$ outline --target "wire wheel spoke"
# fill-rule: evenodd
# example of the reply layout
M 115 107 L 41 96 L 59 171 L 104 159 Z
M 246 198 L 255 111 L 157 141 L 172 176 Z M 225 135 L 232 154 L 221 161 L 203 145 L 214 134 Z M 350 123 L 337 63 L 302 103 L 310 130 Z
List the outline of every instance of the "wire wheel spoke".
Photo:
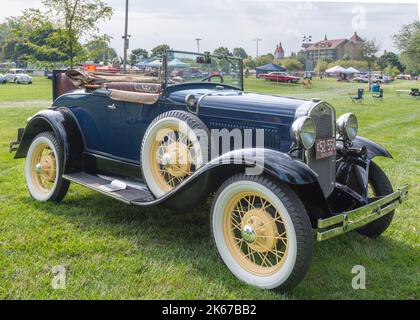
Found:
M 283 221 L 279 211 L 274 206 L 271 202 L 258 194 L 254 193 L 245 193 L 244 195 L 233 202 L 230 211 L 230 225 L 229 225 L 232 242 L 240 254 L 240 258 L 243 262 L 247 269 L 253 270 L 256 272 L 270 273 L 273 268 L 277 268 L 281 265 L 287 250 L 287 235 Z

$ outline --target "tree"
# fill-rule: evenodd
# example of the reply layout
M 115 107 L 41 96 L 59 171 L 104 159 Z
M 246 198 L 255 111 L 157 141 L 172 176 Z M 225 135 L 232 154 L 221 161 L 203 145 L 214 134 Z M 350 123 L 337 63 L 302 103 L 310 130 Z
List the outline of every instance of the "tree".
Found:
M 170 46 L 166 44 L 162 44 L 157 46 L 151 50 L 151 56 L 159 56 L 163 55 L 166 51 L 170 49 Z
M 403 25 L 399 32 L 394 36 L 394 43 L 397 48 L 401 51 L 401 60 L 406 67 L 407 71 L 411 73 L 420 73 L 420 21 L 417 21 L 407 25 Z
M 86 52 L 86 56 L 89 60 L 93 60 L 96 63 L 102 62 L 106 65 L 110 63 L 116 56 L 117 58 L 117 53 L 114 49 L 110 47 L 112 37 L 105 34 L 101 36 L 95 36 L 84 45 Z
M 233 50 L 233 54 L 235 57 L 239 57 L 243 59 L 249 58 L 248 57 L 248 55 L 246 51 L 241 47 L 237 47 L 239 48 L 234 48 Z
M 132 66 L 139 62 L 141 58 L 143 59 L 147 59 L 148 57 L 148 51 L 144 49 L 139 48 L 137 49 L 132 50 L 129 58 L 130 64 Z
M 329 62 L 326 69 L 339 65 L 345 68 L 353 67 L 360 70 L 368 70 L 368 65 L 366 61 L 354 60 L 335 60 L 337 61 Z M 377 67 L 376 66 L 374 63 L 372 66 L 373 69 Z
M 24 24 L 23 20 L 19 17 L 8 17 L 0 26 L 0 58 L 3 60 L 10 60 L 16 63 L 20 60 L 24 60 L 27 53 L 27 48 L 23 45 L 24 41 L 23 30 L 27 29 L 28 25 Z
M 86 52 L 87 58 L 94 61 L 96 63 L 102 62 L 106 65 L 110 63 L 117 55 L 116 50 L 110 47 L 110 42 L 112 38 L 111 36 L 105 34 L 101 36 L 95 36 L 84 45 Z
M 329 67 L 329 65 L 327 61 L 322 59 L 319 59 L 317 62 L 317 63 L 314 70 L 318 71 L 319 69 L 319 72 L 325 72 Z
M 299 71 L 304 69 L 304 66 L 298 59 L 294 58 L 287 58 L 277 61 L 275 59 L 274 63 L 279 64 L 280 64 L 285 68 L 290 71 Z
M 253 58 L 249 56 L 248 58 L 244 59 L 244 62 L 243 63 L 245 68 L 252 69 L 252 70 L 256 68 L 256 60 Z
M 213 52 L 214 55 L 231 56 L 232 56 L 232 54 L 227 47 L 220 47 L 216 49 Z
M 385 74 L 389 75 L 394 77 L 401 73 L 401 72 L 402 71 L 395 66 L 389 65 L 383 70 Z
M 405 69 L 404 68 L 400 61 L 398 55 L 392 52 L 385 52 L 382 56 L 378 58 L 377 63 L 379 68 L 382 70 L 386 69 L 388 66 L 395 67 L 401 71 Z
M 257 58 L 256 59 L 256 67 L 264 65 L 271 63 L 273 63 L 274 59 L 274 56 L 271 54 L 265 54 L 267 55 L 262 55 Z
M 420 21 L 416 21 L 412 23 L 405 25 L 402 26 L 398 33 L 393 36 L 394 44 L 396 47 L 402 51 L 406 49 L 408 46 L 412 38 L 413 34 L 420 32 Z
M 70 68 L 74 68 L 74 62 L 76 57 L 80 52 L 79 40 L 87 34 L 98 30 L 97 23 L 101 21 L 109 20 L 113 13 L 113 9 L 101 0 L 43 0 L 42 4 L 46 7 L 47 11 L 43 14 L 45 21 L 54 20 L 60 26 L 61 36 L 65 39 L 66 51 L 69 58 L 69 64 Z
M 373 40 L 368 40 L 364 42 L 361 48 L 361 52 L 363 60 L 367 62 L 368 67 L 369 87 L 369 92 L 371 89 L 371 80 L 370 73 L 371 75 L 372 66 L 376 60 L 377 59 L 376 54 L 378 50 L 379 45 L 377 44 L 376 40 L 372 39 Z

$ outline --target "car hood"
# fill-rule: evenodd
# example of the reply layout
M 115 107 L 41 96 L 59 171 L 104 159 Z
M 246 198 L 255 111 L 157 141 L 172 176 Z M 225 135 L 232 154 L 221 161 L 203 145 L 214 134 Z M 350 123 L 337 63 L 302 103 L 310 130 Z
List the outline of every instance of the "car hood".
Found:
M 294 118 L 296 111 L 300 106 L 308 104 L 315 104 L 311 101 L 298 99 L 276 95 L 266 95 L 253 93 L 249 93 L 237 90 L 227 90 L 196 89 L 192 90 L 182 90 L 173 92 L 169 95 L 170 99 L 179 103 L 185 104 L 185 97 L 189 94 L 194 94 L 199 102 L 200 109 L 221 109 L 234 112 L 246 112 L 254 115 L 257 114 L 265 114 L 282 116 Z

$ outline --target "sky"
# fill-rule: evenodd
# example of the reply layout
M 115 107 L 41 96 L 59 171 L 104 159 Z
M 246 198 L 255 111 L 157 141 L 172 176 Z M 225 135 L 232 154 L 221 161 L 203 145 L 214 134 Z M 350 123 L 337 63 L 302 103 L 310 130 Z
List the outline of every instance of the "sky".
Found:
M 202 38 L 199 51 L 212 51 L 221 45 L 229 48 L 242 47 L 251 55 L 256 56 L 256 43 L 252 39 L 259 38 L 259 54 L 273 53 L 277 43 L 281 42 L 286 54 L 300 51 L 303 35 L 311 35 L 314 41 L 323 40 L 326 33 L 328 39 L 348 38 L 356 31 L 365 38 L 374 38 L 380 43 L 380 50 L 396 51 L 392 43 L 392 35 L 396 33 L 402 24 L 407 24 L 419 19 L 419 10 L 416 4 L 388 3 L 361 3 L 302 2 L 235 0 L 130 0 L 129 11 L 129 32 L 131 36 L 130 49 L 143 48 L 149 50 L 161 43 L 167 43 L 173 49 L 189 51 L 197 51 L 196 38 Z M 107 33 L 113 37 L 112 45 L 121 56 L 124 44 L 121 38 L 124 31 L 125 0 L 105 0 L 115 11 L 111 20 L 99 25 L 100 33 Z M 23 9 L 31 7 L 41 8 L 41 0 L 0 0 L 0 22 L 4 17 L 19 15 Z

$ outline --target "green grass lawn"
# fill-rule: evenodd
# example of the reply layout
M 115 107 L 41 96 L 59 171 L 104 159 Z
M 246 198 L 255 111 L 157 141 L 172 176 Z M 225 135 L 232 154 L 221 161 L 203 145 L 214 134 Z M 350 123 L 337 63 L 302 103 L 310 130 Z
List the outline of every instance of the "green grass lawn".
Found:
M 420 101 L 407 96 L 396 97 L 395 89 L 412 88 L 413 82 L 399 82 L 385 86 L 385 102 L 375 104 L 368 94 L 364 105 L 352 104 L 347 94 L 356 92 L 358 84 L 340 83 L 328 79 L 316 80 L 312 89 L 305 89 L 300 85 L 271 83 L 256 79 L 246 79 L 246 90 L 309 98 L 316 97 L 324 99 L 336 107 L 338 115 L 351 111 L 358 115 L 361 134 L 387 147 L 395 159 L 378 159 L 378 163 L 385 169 L 395 187 L 408 183 L 410 187 L 410 198 L 398 210 L 391 226 L 380 239 L 374 240 L 352 233 L 320 243 L 316 243 L 314 259 L 305 280 L 292 292 L 282 294 L 254 288 L 240 283 L 218 259 L 211 240 L 209 220 L 210 201 L 190 211 L 174 212 L 160 207 L 142 208 L 131 207 L 74 184 L 70 188 L 68 195 L 59 205 L 34 201 L 29 196 L 25 186 L 23 160 L 15 160 L 8 152 L 8 141 L 15 137 L 17 127 L 25 126 L 25 120 L 39 109 L 47 107 L 51 96 L 49 79 L 35 78 L 32 86 L 6 84 L 0 88 L 0 299 L 86 299 L 91 298 L 130 299 L 134 298 L 147 299 L 324 299 L 420 299 L 419 287 L 420 173 Z M 351 270 L 354 265 L 362 265 L 366 267 L 367 290 L 353 290 L 351 284 L 352 276 Z M 52 290 L 52 267 L 61 264 L 67 269 L 67 285 L 65 290 Z
M 0 106 L 6 106 L 8 102 L 13 104 L 19 102 L 31 101 L 35 103 L 39 102 L 52 99 L 52 81 L 43 77 L 33 77 L 33 84 L 13 84 L 15 83 L 0 84 Z

